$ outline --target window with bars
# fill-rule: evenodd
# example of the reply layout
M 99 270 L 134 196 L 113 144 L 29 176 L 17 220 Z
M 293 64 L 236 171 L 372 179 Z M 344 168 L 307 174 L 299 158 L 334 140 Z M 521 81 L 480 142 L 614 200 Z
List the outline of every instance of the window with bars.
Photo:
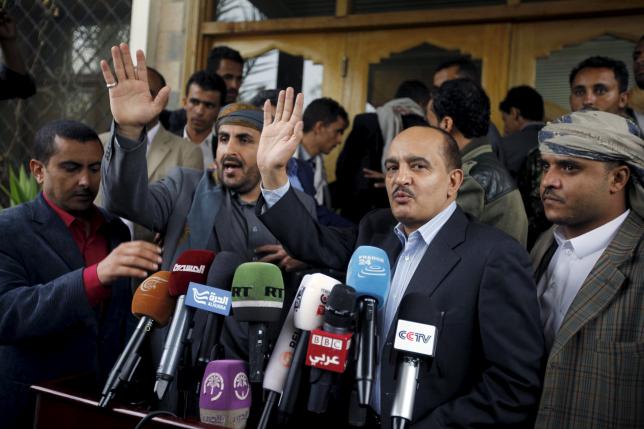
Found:
M 108 129 L 111 118 L 108 95 L 101 75 L 99 63 L 100 59 L 109 57 L 109 50 L 112 45 L 129 40 L 132 0 L 22 0 L 8 2 L 7 11 L 16 21 L 19 42 L 24 60 L 37 85 L 37 94 L 25 100 L 12 100 L 0 101 L 0 183 L 5 183 L 9 163 L 16 166 L 29 160 L 34 134 L 43 124 L 56 119 L 73 119 L 83 122 L 92 127 L 99 133 Z M 0 198 L 0 205 L 7 202 Z

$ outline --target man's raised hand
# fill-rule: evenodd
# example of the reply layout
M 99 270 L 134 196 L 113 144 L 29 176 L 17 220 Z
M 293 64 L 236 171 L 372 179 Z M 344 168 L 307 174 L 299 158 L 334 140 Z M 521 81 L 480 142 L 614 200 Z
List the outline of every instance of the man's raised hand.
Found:
M 288 179 L 286 173 L 286 164 L 293 154 L 302 138 L 303 132 L 302 114 L 303 106 L 303 98 L 301 93 L 294 97 L 294 89 L 290 87 L 285 91 L 281 91 L 279 95 L 274 118 L 271 118 L 270 103 L 267 99 L 264 108 L 264 124 L 260 139 L 257 156 L 257 162 L 262 178 L 263 186 L 267 189 L 275 189 L 285 184 Z
M 118 126 L 118 134 L 133 140 L 138 138 L 144 126 L 160 114 L 168 100 L 170 89 L 166 86 L 159 91 L 157 97 L 153 99 L 150 93 L 147 78 L 147 69 L 144 53 L 140 49 L 136 53 L 137 64 L 135 69 L 127 43 L 123 43 L 118 46 L 112 46 L 111 51 L 114 69 L 114 75 L 107 61 L 101 60 L 100 64 L 105 82 L 109 89 L 110 103 L 112 114 Z

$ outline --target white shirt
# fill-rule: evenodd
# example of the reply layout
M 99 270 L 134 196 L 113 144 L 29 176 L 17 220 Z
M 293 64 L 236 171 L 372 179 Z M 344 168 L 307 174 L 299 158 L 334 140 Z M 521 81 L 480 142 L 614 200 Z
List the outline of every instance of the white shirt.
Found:
M 635 116 L 637 122 L 640 129 L 643 134 L 644 132 L 644 111 L 640 112 L 634 109 L 633 109 Z
M 147 136 L 147 144 L 146 155 L 148 154 L 153 140 L 158 132 L 161 125 L 161 122 L 156 122 L 158 123 L 146 132 Z
M 318 205 L 325 205 L 325 188 L 327 185 L 326 172 L 324 166 L 323 160 L 321 155 L 316 155 L 313 161 L 309 161 L 313 158 L 301 144 L 296 152 L 295 151 L 294 157 L 305 161 L 314 163 L 314 181 L 313 185 L 316 192 L 314 198 Z
M 603 252 L 616 235 L 618 230 L 630 212 L 630 210 L 626 210 L 623 214 L 595 229 L 572 239 L 566 240 L 558 226 L 554 232 L 554 237 L 557 243 L 558 247 L 551 260 L 546 271 L 537 284 L 537 290 L 541 312 L 541 319 L 544 330 L 546 348 L 550 351 L 556 335 L 566 315 L 569 308 L 590 272 Z
M 202 151 L 204 166 L 204 171 L 211 167 L 211 165 L 214 161 L 214 156 L 212 148 L 212 141 L 214 134 L 214 129 L 213 129 L 199 145 Z M 192 141 L 189 136 L 187 132 L 187 127 L 188 126 L 184 127 L 183 138 Z M 192 143 L 197 144 L 196 141 Z

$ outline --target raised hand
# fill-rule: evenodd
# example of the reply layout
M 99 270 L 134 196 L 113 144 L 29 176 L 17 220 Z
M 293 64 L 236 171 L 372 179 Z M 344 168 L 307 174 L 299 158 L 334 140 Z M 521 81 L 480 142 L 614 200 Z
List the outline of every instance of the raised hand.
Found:
M 274 118 L 271 118 L 270 102 L 267 100 L 264 106 L 264 123 L 257 152 L 257 162 L 262 178 L 263 186 L 267 189 L 275 189 L 287 183 L 286 164 L 293 155 L 303 135 L 302 111 L 303 107 L 303 97 L 300 92 L 294 100 L 294 89 L 290 87 L 285 91 L 280 92 Z
M 147 79 L 147 68 L 144 53 L 140 50 L 136 51 L 137 66 L 133 64 L 128 45 L 123 43 L 118 46 L 112 46 L 111 51 L 115 74 L 114 76 L 106 60 L 101 60 L 100 64 L 105 82 L 109 89 L 110 103 L 112 114 L 118 126 L 118 133 L 133 140 L 138 138 L 144 126 L 158 116 L 166 105 L 170 91 L 169 87 L 162 88 L 154 99 L 151 96 Z

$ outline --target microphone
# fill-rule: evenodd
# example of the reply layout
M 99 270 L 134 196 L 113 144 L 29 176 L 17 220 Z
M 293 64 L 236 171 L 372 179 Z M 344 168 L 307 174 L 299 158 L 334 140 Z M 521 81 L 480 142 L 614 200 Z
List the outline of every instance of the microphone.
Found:
M 236 253 L 229 251 L 223 251 L 218 253 L 208 273 L 206 284 L 211 287 L 208 290 L 208 305 L 196 307 L 208 312 L 206 321 L 198 352 L 197 365 L 197 374 L 203 374 L 207 363 L 221 357 L 221 347 L 219 343 L 224 322 L 224 318 L 229 314 L 230 308 L 230 303 L 228 306 L 228 311 L 220 311 L 213 305 L 219 295 L 224 291 L 230 291 L 234 274 L 238 266 L 244 263 L 244 259 Z M 205 288 L 201 288 L 203 297 Z M 193 299 L 197 296 L 193 294 Z M 228 302 L 232 303 L 232 299 Z
M 348 286 L 339 283 L 331 290 L 325 309 L 323 329 L 316 329 L 311 332 L 306 358 L 306 364 L 312 367 L 310 374 L 310 381 L 311 385 L 307 410 L 320 414 L 327 411 L 328 399 L 331 387 L 337 382 L 337 373 L 343 373 L 347 365 L 355 314 L 354 310 L 356 301 L 355 290 Z
M 149 277 L 141 283 L 135 292 L 132 303 L 132 313 L 140 319 L 138 324 L 126 346 L 113 367 L 103 388 L 98 407 L 106 407 L 114 396 L 121 382 L 130 381 L 141 359 L 139 351 L 146 336 L 154 326 L 165 326 L 168 322 L 171 315 L 174 301 L 168 293 L 168 280 L 171 274 L 166 271 L 159 271 Z
M 328 297 L 332 290 L 339 282 L 335 279 L 317 272 L 309 277 L 304 288 L 299 289 L 294 301 L 294 327 L 301 331 L 299 338 L 294 349 L 290 366 L 288 370 L 281 398 L 278 406 L 282 422 L 286 423 L 294 411 L 300 385 L 302 371 L 305 361 L 310 331 L 322 326 L 324 319 L 325 307 Z
M 251 389 L 248 377 L 247 366 L 245 362 L 240 360 L 216 360 L 208 363 L 202 379 L 199 399 L 200 419 L 202 423 L 233 429 L 244 429 L 248 420 L 251 403 Z
M 215 253 L 207 250 L 187 250 L 180 255 L 173 266 L 168 283 L 168 288 L 170 296 L 178 296 L 172 321 L 164 345 L 159 365 L 157 370 L 154 390 L 159 400 L 163 399 L 169 385 L 173 380 L 176 374 L 181 352 L 185 346 L 185 342 L 194 311 L 193 309 L 184 305 L 185 295 L 190 282 L 205 283 L 206 275 L 215 257 Z
M 300 330 L 295 329 L 294 322 L 294 312 L 296 300 L 294 300 L 285 319 L 266 368 L 263 383 L 264 390 L 268 391 L 268 396 L 258 425 L 258 429 L 266 429 L 270 415 L 279 395 L 281 395 L 291 362 L 294 350 L 301 333 Z M 308 274 L 303 277 L 295 296 L 300 296 L 304 288 L 313 275 Z
M 249 374 L 251 382 L 262 382 L 264 374 L 264 362 L 269 351 L 269 347 L 267 335 L 267 323 L 279 321 L 284 299 L 284 285 L 281 271 L 276 265 L 260 262 L 247 262 L 238 267 L 233 278 L 232 291 L 232 300 L 233 316 L 238 322 L 249 322 Z
M 396 389 L 391 411 L 392 429 L 405 429 L 410 423 L 412 418 L 420 366 L 423 360 L 432 361 L 435 353 L 437 330 L 434 325 L 415 322 L 419 320 L 427 320 L 427 304 L 412 295 L 403 296 L 400 306 L 395 336 L 394 349 L 399 351 L 398 366 Z
M 390 280 L 390 266 L 388 257 L 382 249 L 370 246 L 360 246 L 354 252 L 350 260 L 347 271 L 347 284 L 355 288 L 358 299 L 358 322 L 356 344 L 357 355 L 356 362 L 356 379 L 358 402 L 363 407 L 369 405 L 371 399 L 376 366 L 377 350 L 377 308 L 381 308 L 386 301 Z

